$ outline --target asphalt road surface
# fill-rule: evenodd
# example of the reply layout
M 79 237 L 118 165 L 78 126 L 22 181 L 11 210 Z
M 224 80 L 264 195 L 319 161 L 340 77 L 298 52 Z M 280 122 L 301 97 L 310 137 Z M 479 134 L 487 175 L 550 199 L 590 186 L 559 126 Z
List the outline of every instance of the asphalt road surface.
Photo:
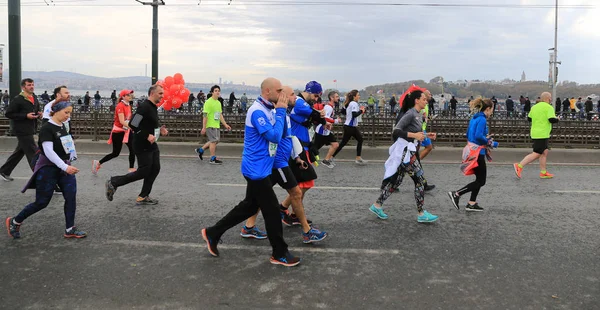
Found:
M 243 240 L 239 235 L 240 225 L 224 234 L 218 258 L 210 256 L 199 233 L 201 228 L 213 224 L 244 197 L 245 183 L 239 171 L 240 159 L 226 159 L 223 166 L 214 166 L 194 158 L 163 158 L 161 171 L 151 196 L 161 201 L 157 206 L 135 206 L 134 201 L 141 188 L 141 182 L 119 188 L 112 203 L 104 197 L 104 182 L 109 176 L 127 172 L 126 155 L 103 165 L 97 177 L 89 172 L 92 156 L 81 156 L 76 165 L 82 170 L 78 175 L 78 208 L 76 224 L 88 233 L 88 239 L 64 240 L 63 196 L 55 195 L 49 207 L 23 222 L 21 239 L 0 238 L 0 308 L 25 309 L 394 309 L 600 309 L 600 215 L 598 166 L 551 165 L 548 170 L 557 176 L 551 180 L 539 180 L 537 166 L 526 166 L 523 179 L 517 180 L 510 165 L 490 165 L 487 185 L 481 190 L 479 202 L 486 212 L 471 214 L 464 212 L 465 196 L 458 211 L 451 207 L 446 191 L 457 189 L 472 179 L 459 174 L 458 164 L 424 164 L 425 176 L 438 187 L 426 196 L 425 209 L 441 217 L 435 224 L 418 224 L 410 177 L 385 206 L 390 218 L 385 221 L 377 219 L 367 208 L 377 197 L 383 171 L 381 161 L 358 167 L 353 162 L 340 162 L 333 170 L 319 165 L 317 187 L 306 194 L 305 205 L 309 218 L 330 236 L 319 244 L 303 245 L 299 227 L 283 228 L 291 252 L 302 258 L 302 264 L 293 268 L 271 265 L 269 241 Z M 30 174 L 23 160 L 13 174 L 14 182 L 0 182 L 2 219 L 15 215 L 34 198 L 35 191 L 19 192 Z M 285 197 L 283 190 L 276 188 L 280 200 Z M 0 161 L 4 162 L 9 154 L 1 153 Z

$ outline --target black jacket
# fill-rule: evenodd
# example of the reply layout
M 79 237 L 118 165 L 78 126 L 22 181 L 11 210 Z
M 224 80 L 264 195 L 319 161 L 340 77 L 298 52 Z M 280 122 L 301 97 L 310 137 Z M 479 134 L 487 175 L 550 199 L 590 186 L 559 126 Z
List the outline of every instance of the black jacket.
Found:
M 155 130 L 160 128 L 159 118 L 158 117 L 157 106 L 149 100 L 146 100 L 140 104 L 132 118 L 130 126 L 134 133 L 134 149 L 136 153 L 155 150 L 159 148 L 156 143 L 150 143 L 147 139 L 150 134 L 157 136 Z
M 36 95 L 33 95 L 33 105 L 30 100 L 25 98 L 25 95 L 22 93 L 13 98 L 6 111 L 5 116 L 13 121 L 13 127 L 15 136 L 26 136 L 35 134 L 37 125 L 37 119 L 28 119 L 26 114 L 33 113 L 38 113 L 40 110 L 40 105 Z
M 514 101 L 510 98 L 505 101 L 506 109 L 508 111 L 514 111 Z
M 587 112 L 591 112 L 593 109 L 593 101 L 591 100 L 587 100 L 585 103 L 585 111 Z

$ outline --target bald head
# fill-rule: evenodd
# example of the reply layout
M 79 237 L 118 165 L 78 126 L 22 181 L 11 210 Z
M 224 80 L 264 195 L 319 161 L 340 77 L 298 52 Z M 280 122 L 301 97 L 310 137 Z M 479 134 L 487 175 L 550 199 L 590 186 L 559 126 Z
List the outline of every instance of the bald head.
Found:
M 551 97 L 552 97 L 551 93 L 547 92 L 543 92 L 540 97 L 540 100 L 544 102 L 549 103 L 551 102 Z
M 285 85 L 287 86 L 283 86 L 282 91 L 287 97 L 288 95 L 288 106 L 294 106 L 296 101 L 296 95 L 292 87 Z
M 261 96 L 265 99 L 266 99 L 272 103 L 276 103 L 280 94 L 282 90 L 282 86 L 281 82 L 277 79 L 270 77 L 266 79 L 261 83 Z

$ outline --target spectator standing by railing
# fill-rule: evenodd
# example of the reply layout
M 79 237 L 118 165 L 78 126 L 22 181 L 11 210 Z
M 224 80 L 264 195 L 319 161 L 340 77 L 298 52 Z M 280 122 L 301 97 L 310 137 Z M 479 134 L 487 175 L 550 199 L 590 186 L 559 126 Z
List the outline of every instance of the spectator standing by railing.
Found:
M 195 99 L 194 94 L 190 92 L 190 94 L 188 98 L 188 111 L 190 114 L 193 110 L 193 103 Z
M 98 90 L 94 96 L 95 102 L 94 106 L 96 110 L 99 110 L 101 106 L 101 94 L 100 96 L 99 92 Z
M 593 110 L 593 102 L 590 97 L 588 97 L 585 103 L 585 112 L 587 116 L 587 120 L 591 120 L 591 113 Z
M 514 114 L 514 102 L 511 97 L 510 94 L 505 102 L 506 109 L 507 113 L 507 117 L 512 117 Z
M 44 102 L 45 103 L 46 103 L 50 102 L 50 98 L 47 92 L 48 91 L 44 91 L 44 92 L 41 96 L 41 97 Z
M 241 108 L 244 113 L 247 111 L 247 107 L 248 99 L 245 92 L 240 98 Z
M 452 100 L 451 98 L 450 103 L 451 115 L 456 116 L 456 109 L 458 101 L 457 100 L 454 95 L 453 97 L 452 95 Z
M 84 107 L 83 111 L 87 112 L 89 108 L 91 100 L 91 98 L 89 94 L 89 91 L 86 91 L 86 93 L 84 97 Z

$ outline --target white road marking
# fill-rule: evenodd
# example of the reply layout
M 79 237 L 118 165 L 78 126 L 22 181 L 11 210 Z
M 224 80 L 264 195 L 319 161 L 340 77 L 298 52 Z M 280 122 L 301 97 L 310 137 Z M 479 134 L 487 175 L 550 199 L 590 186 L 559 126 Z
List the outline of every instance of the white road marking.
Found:
M 336 190 L 368 190 L 370 191 L 375 190 L 380 190 L 380 188 L 372 187 L 343 187 L 321 186 L 316 186 L 312 188 L 315 189 Z M 237 184 L 215 183 L 209 183 L 206 185 L 211 186 L 218 186 L 223 187 L 221 186 L 236 187 L 245 187 L 248 185 L 244 184 Z
M 582 190 L 556 190 L 555 193 L 572 193 L 589 194 L 600 194 L 600 191 Z
M 388 249 L 370 249 L 348 248 L 326 248 L 312 247 L 308 245 L 305 247 L 292 247 L 289 249 L 293 252 L 316 253 L 349 254 L 374 255 L 398 255 L 402 252 L 398 250 Z M 206 248 L 205 241 L 201 240 L 200 243 L 183 243 L 179 242 L 157 241 L 131 240 L 112 240 L 106 242 L 112 244 L 118 244 L 130 246 L 170 247 L 173 248 Z M 253 246 L 237 245 L 219 244 L 217 248 L 224 250 L 258 250 L 267 252 L 271 250 L 271 247 L 265 246 Z

